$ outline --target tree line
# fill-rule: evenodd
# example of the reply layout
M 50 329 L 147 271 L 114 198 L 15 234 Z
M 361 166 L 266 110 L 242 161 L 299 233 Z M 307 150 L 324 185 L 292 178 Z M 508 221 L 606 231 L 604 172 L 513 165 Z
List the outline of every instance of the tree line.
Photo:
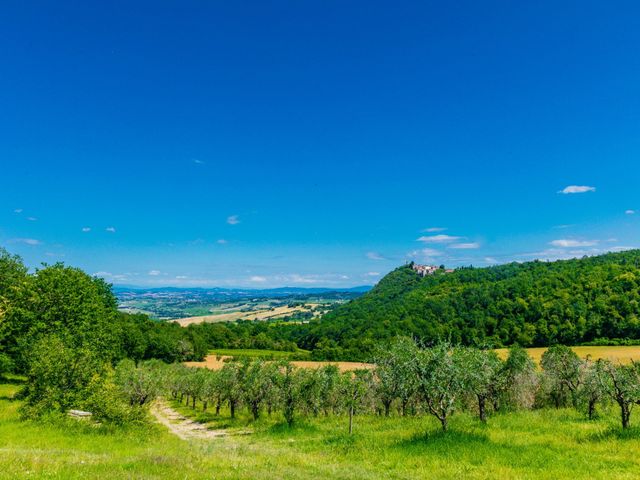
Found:
M 139 409 L 160 395 L 195 409 L 235 418 L 242 407 L 256 421 L 263 415 L 279 415 L 290 427 L 301 417 L 339 415 L 348 417 L 348 432 L 352 432 L 356 415 L 405 416 L 425 415 L 436 417 L 443 431 L 448 430 L 451 417 L 458 411 L 470 411 L 486 424 L 495 413 L 538 408 L 576 408 L 590 420 L 597 417 L 602 406 L 613 403 L 619 408 L 622 428 L 629 428 L 632 408 L 640 402 L 640 364 L 618 364 L 603 360 L 580 359 L 569 347 L 557 345 L 544 352 L 539 370 L 524 348 L 513 347 L 504 361 L 494 351 L 442 343 L 426 348 L 407 337 L 397 337 L 389 343 L 378 345 L 372 368 L 341 372 L 336 365 L 328 364 L 316 369 L 299 368 L 286 361 L 243 360 L 227 362 L 219 371 L 159 362 L 143 362 L 137 366 L 128 359 L 117 366 L 115 378 L 128 407 Z

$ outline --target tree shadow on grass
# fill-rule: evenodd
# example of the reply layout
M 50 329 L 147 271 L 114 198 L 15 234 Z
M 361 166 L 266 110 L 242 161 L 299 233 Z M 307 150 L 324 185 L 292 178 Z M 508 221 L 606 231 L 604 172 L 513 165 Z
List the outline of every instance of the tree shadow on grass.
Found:
M 492 442 L 486 434 L 452 429 L 446 432 L 439 430 L 429 431 L 422 434 L 417 434 L 408 439 L 403 440 L 396 443 L 397 448 L 407 451 L 413 451 L 417 453 L 423 450 L 436 450 L 449 451 L 463 445 L 468 448 L 479 447 L 486 448 L 486 446 Z
M 7 377 L 1 376 L 0 377 L 0 384 L 21 385 L 22 385 L 26 384 L 26 380 L 25 378 L 12 376 L 11 375 Z
M 623 430 L 621 426 L 612 426 L 607 429 L 592 433 L 580 439 L 580 443 L 593 442 L 601 442 L 611 440 L 640 440 L 640 427 L 634 426 Z
M 301 420 L 295 422 L 290 426 L 284 421 L 276 423 L 267 428 L 267 433 L 274 435 L 287 435 L 303 433 L 312 433 L 318 430 L 314 425 L 307 423 Z

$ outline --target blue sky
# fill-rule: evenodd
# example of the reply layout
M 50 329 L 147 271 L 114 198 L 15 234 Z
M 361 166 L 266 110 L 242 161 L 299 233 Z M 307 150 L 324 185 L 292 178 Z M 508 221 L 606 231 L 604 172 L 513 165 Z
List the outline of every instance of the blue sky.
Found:
M 345 286 L 375 283 L 382 274 L 409 260 L 455 266 L 570 257 L 640 246 L 640 5 L 636 2 L 460 2 L 195 2 L 7 2 L 0 7 L 0 166 L 0 245 L 22 256 L 31 267 L 62 260 L 118 284 L 222 286 Z

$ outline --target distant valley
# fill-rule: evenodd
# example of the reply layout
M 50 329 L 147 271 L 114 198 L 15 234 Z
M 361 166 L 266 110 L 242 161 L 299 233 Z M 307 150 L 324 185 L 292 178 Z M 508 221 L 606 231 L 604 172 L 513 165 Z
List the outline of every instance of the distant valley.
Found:
M 144 313 L 157 320 L 176 320 L 183 325 L 195 323 L 246 320 L 263 320 L 280 319 L 294 321 L 305 321 L 322 315 L 370 290 L 370 285 L 343 289 L 309 288 L 287 287 L 272 289 L 177 288 L 154 288 L 114 287 L 120 311 L 131 313 Z

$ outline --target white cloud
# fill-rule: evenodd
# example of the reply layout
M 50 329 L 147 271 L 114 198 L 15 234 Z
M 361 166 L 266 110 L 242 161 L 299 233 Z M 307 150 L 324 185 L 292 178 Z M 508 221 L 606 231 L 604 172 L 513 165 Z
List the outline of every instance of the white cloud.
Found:
M 422 231 L 424 232 L 432 233 L 444 231 L 447 229 L 443 227 L 430 227 L 425 229 Z
M 148 273 L 149 276 L 157 276 L 161 275 L 161 272 L 158 270 L 150 270 Z
M 202 165 L 206 163 L 202 160 L 198 159 L 193 159 L 193 163 L 198 165 Z
M 189 277 L 185 275 L 179 275 L 174 278 L 179 279 L 186 279 Z
M 635 210 L 629 209 L 625 211 L 625 214 L 629 215 L 633 215 L 637 212 Z
M 382 261 L 380 260 L 385 260 L 385 259 L 380 253 L 371 251 L 366 253 L 366 257 L 371 260 Z
M 564 248 L 587 247 L 596 246 L 599 242 L 596 240 L 584 240 L 562 239 L 557 239 L 559 240 L 554 240 L 548 243 L 555 247 Z
M 28 245 L 33 246 L 41 245 L 43 243 L 41 241 L 36 239 L 30 238 L 15 238 L 10 240 L 9 239 L 9 243 L 20 243 Z
M 108 227 L 104 230 L 110 233 L 115 233 L 116 231 L 117 230 L 113 227 Z
M 491 264 L 497 264 L 498 262 L 498 260 L 492 257 L 485 257 L 484 260 L 486 263 Z
M 223 245 L 228 243 L 228 241 L 224 239 L 218 239 L 217 242 L 218 244 Z
M 18 209 L 14 209 L 14 213 L 19 214 L 23 212 L 23 209 L 21 208 L 16 208 Z
M 380 275 L 380 273 L 378 272 L 368 272 L 367 271 L 366 276 L 375 277 Z
M 262 283 L 266 282 L 267 280 L 267 278 L 262 276 L 257 276 L 251 276 L 250 279 L 251 282 Z
M 460 237 L 447 235 L 445 234 L 438 234 L 440 235 L 426 236 L 421 236 L 416 240 L 427 243 L 444 243 L 453 242 L 462 238 Z
M 231 225 L 236 225 L 240 223 L 239 216 L 237 215 L 232 215 L 227 218 L 227 223 Z
M 32 221 L 37 221 L 37 218 L 32 216 L 28 217 L 27 216 L 27 220 Z
M 428 248 L 423 248 L 425 249 L 414 250 L 408 253 L 406 257 L 413 258 L 417 258 L 423 261 L 433 261 L 434 258 L 441 257 L 444 253 L 436 249 Z
M 567 194 L 571 194 L 591 192 L 595 192 L 596 188 L 592 186 L 585 186 L 571 185 L 566 187 L 558 193 Z
M 91 230 L 91 228 L 89 227 L 83 227 L 81 230 L 86 233 L 86 232 L 90 232 Z
M 480 244 L 476 242 L 469 242 L 467 243 L 459 243 L 451 244 L 447 247 L 449 248 L 454 249 L 476 249 L 480 248 Z

